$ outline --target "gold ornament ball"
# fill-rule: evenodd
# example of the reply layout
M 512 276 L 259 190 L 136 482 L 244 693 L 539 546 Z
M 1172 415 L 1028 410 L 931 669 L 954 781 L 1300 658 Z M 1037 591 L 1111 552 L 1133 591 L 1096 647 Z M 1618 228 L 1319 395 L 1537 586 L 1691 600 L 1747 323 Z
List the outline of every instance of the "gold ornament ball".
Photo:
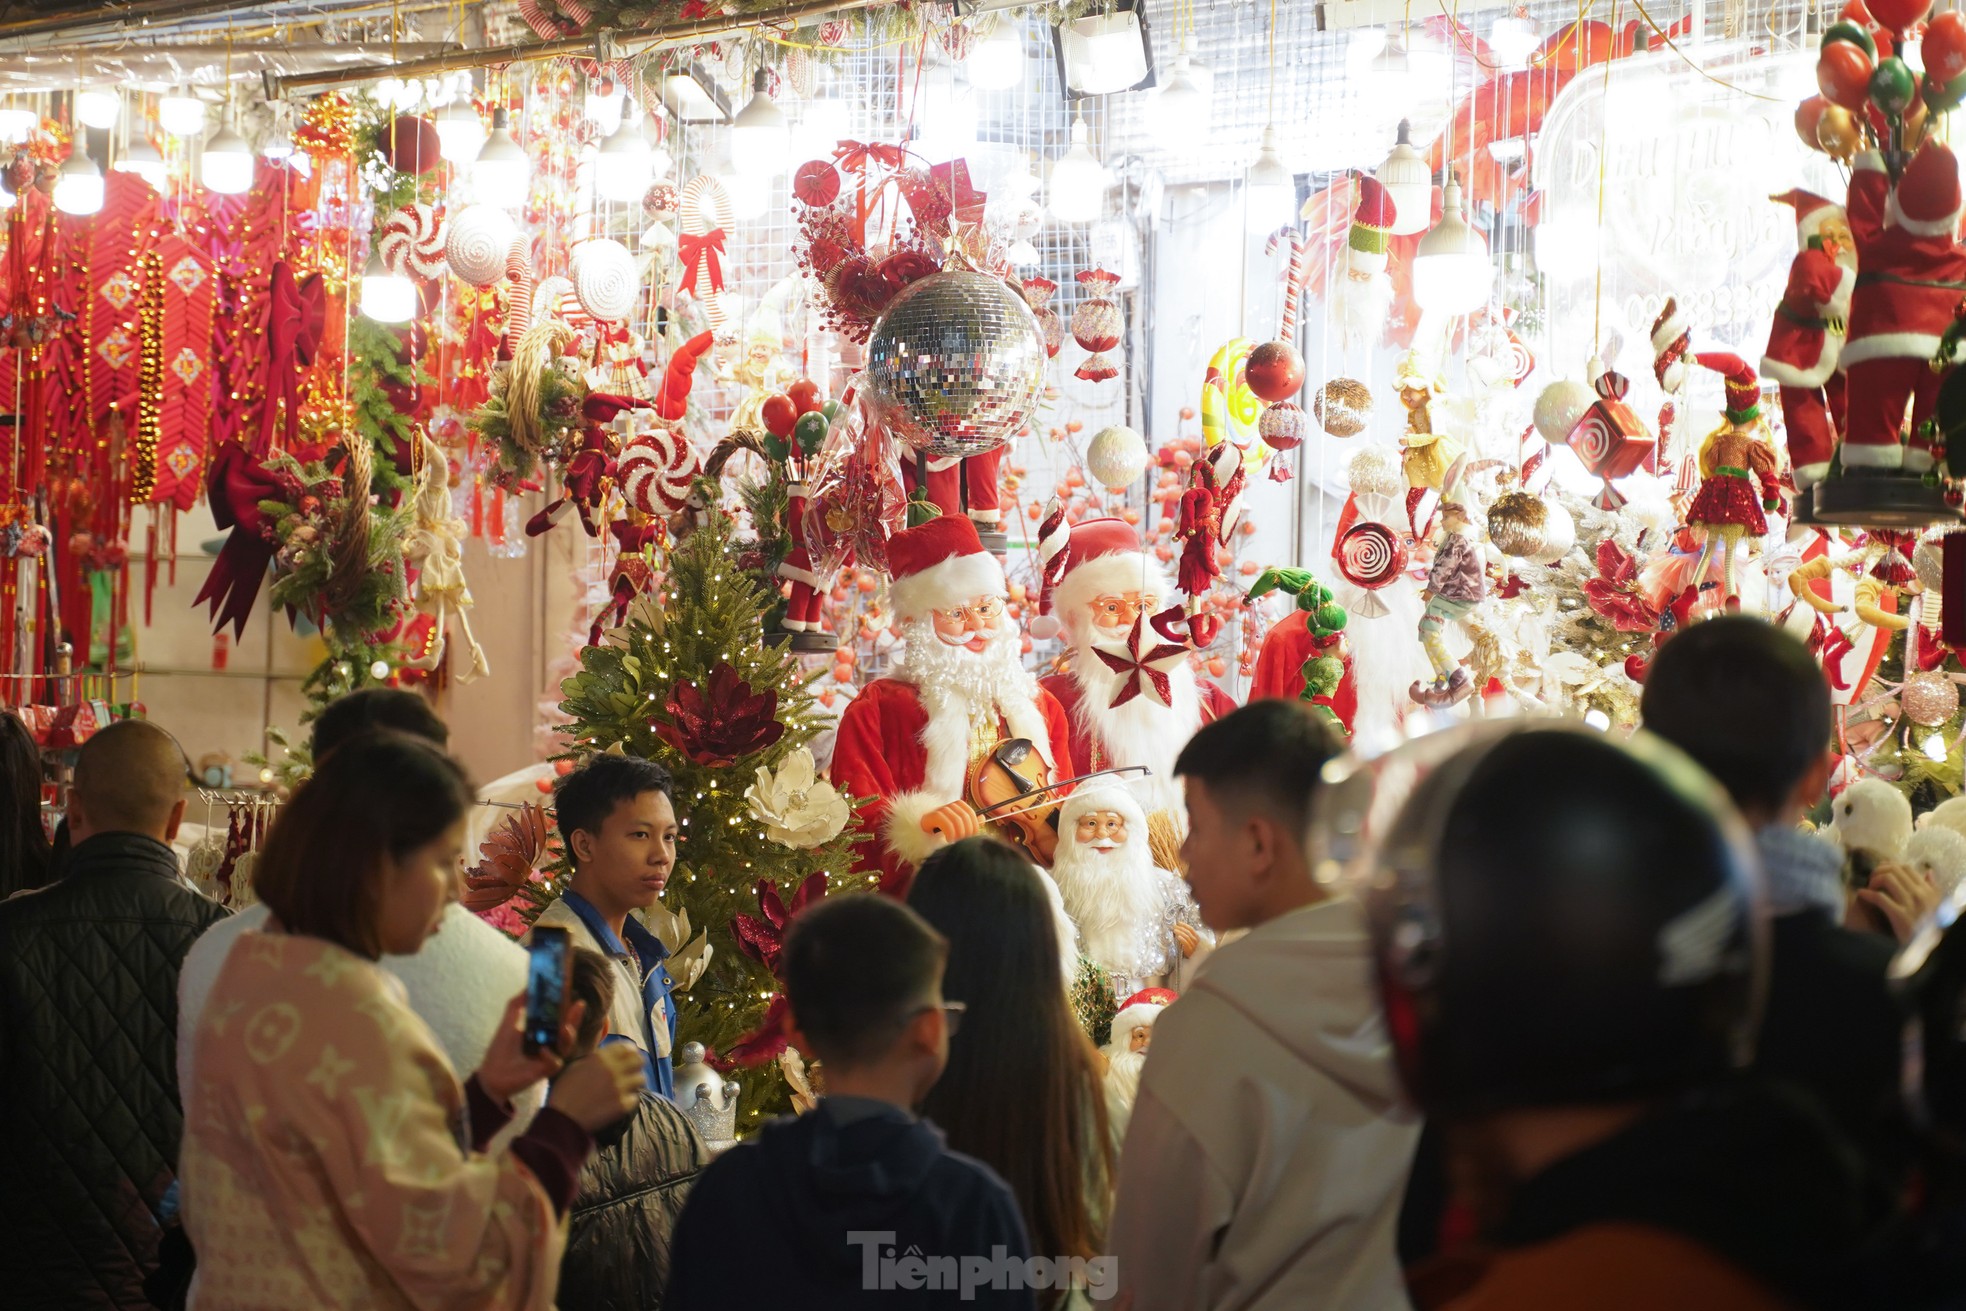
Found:
M 1944 675 L 1936 672 L 1918 672 L 1906 679 L 1900 693 L 1900 700 L 1906 717 L 1921 727 L 1937 727 L 1946 723 L 1958 712 L 1960 700 L 1959 687 Z
M 1324 431 L 1335 437 L 1348 438 L 1363 432 L 1368 425 L 1375 403 L 1369 388 L 1356 379 L 1341 377 L 1327 382 L 1313 399 L 1313 412 Z
M 1506 555 L 1529 559 L 1539 556 L 1545 548 L 1545 533 L 1549 517 L 1544 503 L 1534 495 L 1520 491 L 1510 491 L 1499 496 L 1490 508 L 1487 527 L 1491 542 Z

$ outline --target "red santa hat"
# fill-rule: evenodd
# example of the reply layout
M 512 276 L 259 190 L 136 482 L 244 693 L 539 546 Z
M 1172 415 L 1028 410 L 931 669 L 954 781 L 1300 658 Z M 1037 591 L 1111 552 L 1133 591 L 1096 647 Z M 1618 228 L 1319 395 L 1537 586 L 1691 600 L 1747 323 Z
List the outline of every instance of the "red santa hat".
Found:
M 1701 352 L 1695 358 L 1700 365 L 1723 375 L 1726 398 L 1726 418 L 1735 425 L 1747 424 L 1758 416 L 1761 397 L 1761 383 L 1754 368 L 1737 355 L 1729 352 Z
M 1111 517 L 1090 519 L 1070 526 L 1055 502 L 1040 529 L 1039 553 L 1043 582 L 1039 603 L 1039 617 L 1032 625 L 1032 636 L 1043 638 L 1055 636 L 1061 626 L 1055 612 L 1074 613 L 1100 595 L 1140 591 L 1164 597 L 1172 590 L 1164 571 L 1144 553 L 1136 530 L 1122 519 Z
M 1957 233 L 1962 213 L 1961 189 L 1956 158 L 1945 145 L 1929 141 L 1917 151 L 1890 195 L 1886 214 L 1887 224 L 1917 236 L 1949 236 Z
M 1368 174 L 1356 179 L 1358 198 L 1348 236 L 1348 244 L 1351 249 L 1367 254 L 1383 256 L 1387 254 L 1389 237 L 1396 220 L 1396 206 L 1386 187 Z
M 1655 377 L 1663 390 L 1669 394 L 1677 392 L 1684 379 L 1685 367 L 1684 359 L 1689 347 L 1689 326 L 1675 299 L 1669 297 L 1652 327 L 1650 337 L 1654 353 Z
M 902 530 L 889 539 L 887 546 L 891 577 L 890 598 L 895 614 L 905 622 L 923 617 L 931 610 L 954 608 L 977 596 L 1006 596 L 1008 591 L 1001 563 L 983 549 L 975 527 L 965 515 L 942 515 L 920 526 Z
M 1798 251 L 1807 250 L 1812 239 L 1821 235 L 1825 225 L 1832 221 L 1848 222 L 1844 207 L 1810 191 L 1797 188 L 1771 197 L 1774 202 L 1788 205 L 1795 210 L 1797 227 Z
M 1109 1046 L 1122 1044 L 1136 1027 L 1151 1027 L 1164 1009 L 1178 999 L 1178 994 L 1171 989 L 1155 987 L 1137 992 L 1122 1002 L 1113 1019 L 1108 1042 Z

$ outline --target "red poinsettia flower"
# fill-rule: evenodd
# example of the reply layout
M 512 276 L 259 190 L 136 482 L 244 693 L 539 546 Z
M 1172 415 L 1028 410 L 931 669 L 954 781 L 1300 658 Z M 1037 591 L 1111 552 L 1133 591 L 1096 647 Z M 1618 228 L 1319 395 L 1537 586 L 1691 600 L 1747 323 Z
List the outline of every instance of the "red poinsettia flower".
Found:
M 720 768 L 774 745 L 784 733 L 784 725 L 776 719 L 776 691 L 755 692 L 728 662 L 719 662 L 712 672 L 707 691 L 689 680 L 678 680 L 663 706 L 668 719 L 651 719 L 650 724 L 665 742 L 699 764 Z
M 817 870 L 800 883 L 788 907 L 770 880 L 761 878 L 755 887 L 763 917 L 736 914 L 731 925 L 741 951 L 763 964 L 777 979 L 785 934 L 792 919 L 826 894 L 827 874 Z M 788 1047 L 787 1003 L 782 991 L 774 995 L 758 1026 L 732 1046 L 725 1058 L 729 1064 L 750 1067 L 774 1060 Z
M 877 270 L 883 279 L 896 291 L 937 272 L 939 267 L 935 260 L 922 250 L 905 248 L 889 255 L 877 265 Z
M 1655 632 L 1659 622 L 1659 613 L 1638 590 L 1639 561 L 1607 537 L 1595 550 L 1599 576 L 1586 581 L 1585 586 L 1588 602 L 1594 612 L 1611 620 L 1619 632 Z

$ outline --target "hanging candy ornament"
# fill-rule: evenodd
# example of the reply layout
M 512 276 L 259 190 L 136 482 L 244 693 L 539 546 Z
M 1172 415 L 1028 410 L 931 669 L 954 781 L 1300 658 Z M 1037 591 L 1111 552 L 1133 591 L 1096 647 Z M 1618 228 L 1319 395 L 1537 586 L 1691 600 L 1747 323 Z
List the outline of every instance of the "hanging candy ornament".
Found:
M 1062 320 L 1049 303 L 1057 290 L 1057 283 L 1042 277 L 1033 277 L 1022 280 L 1021 293 L 1038 324 L 1048 358 L 1055 358 L 1062 346 L 1064 332 Z
M 632 254 L 618 241 L 603 238 L 586 241 L 575 247 L 572 259 L 572 280 L 579 303 L 595 320 L 613 323 L 627 319 L 634 310 L 640 291 L 638 267 Z
M 1361 521 L 1353 525 L 1338 539 L 1334 552 L 1337 569 L 1347 581 L 1367 591 L 1375 591 L 1387 586 L 1397 579 L 1406 567 L 1407 555 L 1405 547 L 1396 533 L 1384 524 L 1372 521 Z
M 1312 411 L 1323 430 L 1330 435 L 1341 438 L 1353 437 L 1364 431 L 1369 424 L 1374 405 L 1372 394 L 1365 384 L 1353 378 L 1341 377 L 1327 382 L 1314 397 Z
M 526 238 L 514 236 L 507 251 L 505 274 L 512 284 L 507 306 L 506 325 L 506 346 L 508 355 L 516 352 L 520 339 L 531 325 L 534 293 L 534 275 Z
M 422 280 L 434 279 L 445 271 L 446 262 L 444 226 L 433 208 L 427 204 L 413 203 L 396 210 L 385 220 L 377 245 L 378 255 L 390 272 Z
M 808 206 L 820 207 L 832 204 L 841 191 L 841 180 L 837 169 L 831 162 L 824 160 L 812 160 L 800 165 L 793 176 L 792 191 L 795 198 Z
M 1656 442 L 1633 411 L 1623 401 L 1630 385 L 1623 376 L 1594 362 L 1592 367 L 1600 369 L 1595 382 L 1597 397 L 1566 436 L 1567 444 L 1591 473 L 1603 479 L 1603 485 L 1593 504 L 1601 510 L 1616 510 L 1625 504 L 1625 498 L 1613 488 L 1611 480 L 1624 477 L 1638 470 L 1656 449 Z
M 490 205 L 474 204 L 459 211 L 448 223 L 445 236 L 445 256 L 451 271 L 471 286 L 486 287 L 501 281 L 507 274 L 507 257 L 517 233 L 511 218 L 504 210 Z
M 1253 344 L 1245 338 L 1236 338 L 1220 347 L 1206 367 L 1200 409 L 1201 423 L 1205 448 L 1212 452 L 1225 440 L 1246 448 L 1245 463 L 1251 466 L 1260 463 L 1263 456 L 1262 448 L 1253 446 L 1263 402 L 1248 385 L 1245 369 Z
M 700 463 L 693 448 L 680 428 L 670 427 L 638 437 L 623 450 L 617 462 L 617 482 L 630 505 L 645 515 L 659 516 L 675 513 L 686 504 L 690 487 L 700 471 Z
M 1287 451 L 1300 445 L 1308 433 L 1310 425 L 1309 417 L 1303 409 L 1292 401 L 1284 400 L 1269 406 L 1260 414 L 1258 432 L 1263 444 L 1276 451 Z
M 1096 268 L 1078 273 L 1077 278 L 1091 298 L 1082 301 L 1072 315 L 1071 328 L 1074 341 L 1091 354 L 1075 371 L 1075 376 L 1088 382 L 1099 382 L 1116 377 L 1118 371 L 1103 353 L 1112 350 L 1120 343 L 1124 327 L 1123 317 L 1118 307 L 1108 296 L 1119 280 L 1118 275 Z
M 680 287 L 702 302 L 712 331 L 722 335 L 728 327 L 729 317 L 723 289 L 725 280 L 722 263 L 726 238 L 734 223 L 731 201 L 721 181 L 708 175 L 699 175 L 684 185 L 678 203 L 678 252 L 682 267 Z
M 1301 391 L 1304 382 L 1305 366 L 1303 358 L 1293 345 L 1283 340 L 1273 340 L 1257 346 L 1251 353 L 1245 367 L 1245 376 L 1251 390 L 1265 402 L 1275 403 L 1291 399 Z
M 1086 450 L 1086 469 L 1100 485 L 1116 495 L 1137 482 L 1144 474 L 1148 461 L 1148 454 L 1145 441 L 1137 431 L 1125 426 L 1111 426 L 1096 433 Z

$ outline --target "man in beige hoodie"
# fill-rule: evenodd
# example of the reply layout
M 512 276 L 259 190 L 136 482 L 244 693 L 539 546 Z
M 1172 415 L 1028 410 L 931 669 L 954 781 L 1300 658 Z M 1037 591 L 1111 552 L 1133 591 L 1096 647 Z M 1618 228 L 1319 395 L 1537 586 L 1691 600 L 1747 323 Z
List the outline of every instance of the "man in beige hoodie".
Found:
M 1377 1311 L 1408 1306 L 1395 1253 L 1395 1223 L 1420 1124 L 1403 1105 L 1372 977 L 1369 936 L 1360 906 L 1315 881 L 1305 847 L 1311 801 L 1321 768 L 1340 748 L 1327 729 L 1298 703 L 1272 700 L 1249 705 L 1202 729 L 1181 753 L 1174 771 L 1184 778 L 1190 829 L 1183 855 L 1203 922 L 1218 932 L 1250 930 L 1204 962 L 1190 988 L 1159 1017 L 1123 1148 L 1111 1244 L 1134 1311 L 1243 1311 L 1253 1308 Z

